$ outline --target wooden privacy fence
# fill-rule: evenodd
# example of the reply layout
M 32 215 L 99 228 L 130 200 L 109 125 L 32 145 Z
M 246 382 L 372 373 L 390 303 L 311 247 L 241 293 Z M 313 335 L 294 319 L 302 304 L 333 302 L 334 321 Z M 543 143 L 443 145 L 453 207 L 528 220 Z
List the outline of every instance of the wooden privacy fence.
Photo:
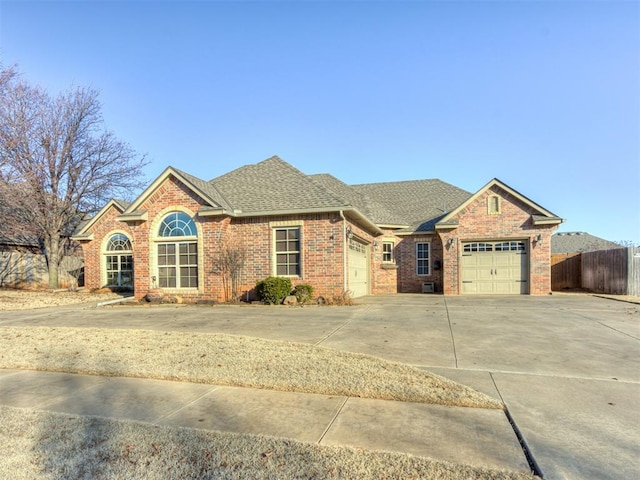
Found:
M 632 247 L 571 254 L 553 254 L 551 259 L 552 283 L 552 290 L 559 290 L 575 288 L 584 288 L 592 292 L 614 294 L 640 296 L 640 247 Z
M 557 291 L 568 289 L 577 289 L 582 288 L 581 265 L 581 253 L 566 253 L 561 254 L 551 254 L 551 280 L 552 290 Z
M 48 271 L 45 256 L 42 254 L 12 250 L 0 251 L 0 286 L 7 286 L 12 287 L 26 284 L 35 285 L 48 285 Z M 62 260 L 59 269 L 59 283 L 61 288 L 80 286 L 78 280 L 82 281 L 82 272 L 84 261 L 83 257 L 71 256 L 65 256 Z

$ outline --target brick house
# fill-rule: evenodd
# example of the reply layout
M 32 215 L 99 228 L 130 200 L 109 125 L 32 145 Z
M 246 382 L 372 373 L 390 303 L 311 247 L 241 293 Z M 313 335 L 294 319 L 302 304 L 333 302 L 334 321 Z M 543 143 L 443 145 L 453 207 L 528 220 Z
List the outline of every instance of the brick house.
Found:
M 105 286 L 131 286 L 138 299 L 155 287 L 189 299 L 224 300 L 224 280 L 216 268 L 222 245 L 233 243 L 247 253 L 247 260 L 239 275 L 244 299 L 253 299 L 255 283 L 269 276 L 289 276 L 294 284 L 312 284 L 317 295 L 333 295 L 348 290 L 355 296 L 402 292 L 440 292 L 446 294 L 546 294 L 550 292 L 550 238 L 561 219 L 495 178 L 473 194 L 439 180 L 424 180 L 348 185 L 328 174 L 306 175 L 276 156 L 256 164 L 244 166 L 207 182 L 170 166 L 130 204 L 112 199 L 73 236 L 83 245 L 85 259 L 85 285 L 89 288 Z

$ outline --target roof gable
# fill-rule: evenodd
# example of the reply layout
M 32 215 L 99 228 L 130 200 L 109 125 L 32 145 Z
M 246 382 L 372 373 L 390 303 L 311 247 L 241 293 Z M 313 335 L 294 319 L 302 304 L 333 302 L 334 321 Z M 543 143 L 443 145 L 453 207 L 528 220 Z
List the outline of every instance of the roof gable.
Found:
M 562 223 L 562 219 L 551 212 L 545 209 L 525 196 L 521 194 L 498 179 L 494 178 L 452 211 L 443 216 L 435 225 L 436 229 L 457 227 L 457 221 L 456 217 L 468 206 L 486 192 L 494 187 L 496 187 L 506 192 L 526 205 L 534 211 L 532 215 L 533 223 L 537 225 L 544 224 L 551 224 L 556 225 Z
M 114 208 L 122 214 L 130 204 L 122 200 L 115 199 L 111 199 L 102 209 L 86 222 L 81 222 L 78 226 L 75 232 L 71 238 L 74 240 L 90 240 L 93 235 L 88 233 L 89 231 L 98 220 L 108 212 L 110 208 Z
M 224 209 L 223 203 L 226 203 L 219 193 L 207 182 L 179 170 L 173 167 L 169 166 L 150 184 L 127 208 L 123 213 L 123 216 L 142 216 L 138 210 L 145 201 L 154 194 L 156 190 L 162 186 L 164 182 L 172 176 L 182 183 L 211 207 L 217 209 Z

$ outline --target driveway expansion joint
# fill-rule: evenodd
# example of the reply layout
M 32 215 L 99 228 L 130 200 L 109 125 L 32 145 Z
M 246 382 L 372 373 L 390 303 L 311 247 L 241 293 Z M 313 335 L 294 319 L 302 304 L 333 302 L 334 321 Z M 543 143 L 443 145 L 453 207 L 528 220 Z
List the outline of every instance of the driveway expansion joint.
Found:
M 159 423 L 170 418 L 170 417 L 174 416 L 178 413 L 192 406 L 206 397 L 212 394 L 212 393 L 221 387 L 215 384 L 210 390 L 191 401 L 167 413 L 156 418 L 152 423 Z
M 320 346 L 320 344 L 324 342 L 333 336 L 342 329 L 348 325 L 357 317 L 362 315 L 371 309 L 371 305 L 366 305 L 363 310 L 355 313 L 345 322 L 340 325 L 333 330 L 314 344 L 314 346 Z
M 334 424 L 340 414 L 348 401 L 350 397 L 345 397 L 344 401 L 341 404 L 337 410 L 336 414 L 334 416 L 329 423 L 316 443 L 320 444 Z
M 528 445 L 524 436 L 518 427 L 514 419 L 510 413 L 508 408 L 505 403 L 504 410 L 505 414 L 519 442 L 525 457 L 533 474 L 540 477 L 540 478 L 544 479 L 544 474 L 538 463 L 533 455 L 529 446 Z
M 451 318 L 449 312 L 448 304 L 447 303 L 446 298 L 444 298 L 444 305 L 446 310 L 449 329 L 451 337 L 453 356 L 454 356 L 455 368 L 458 368 L 458 361 L 455 342 L 455 338 L 453 332 Z
M 502 403 L 503 403 L 505 415 L 514 432 L 522 450 L 526 460 L 533 474 L 534 474 L 544 479 L 543 473 L 538 463 L 535 459 L 523 435 L 510 412 L 502 395 L 493 375 L 493 372 L 489 372 L 489 374 Z

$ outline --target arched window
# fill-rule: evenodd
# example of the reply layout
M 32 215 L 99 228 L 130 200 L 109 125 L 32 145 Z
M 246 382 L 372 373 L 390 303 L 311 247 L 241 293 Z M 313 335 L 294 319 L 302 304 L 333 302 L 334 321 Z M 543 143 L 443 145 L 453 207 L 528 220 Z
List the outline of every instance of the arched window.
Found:
M 195 222 L 186 214 L 182 212 L 172 212 L 163 218 L 158 233 L 160 240 L 157 247 L 158 257 L 158 283 L 161 288 L 198 288 L 197 232 Z
M 132 251 L 132 247 L 129 238 L 122 234 L 116 234 L 109 238 L 106 250 L 109 251 Z
M 133 288 L 133 264 L 132 245 L 130 240 L 126 235 L 118 233 L 111 236 L 107 242 L 105 259 L 106 263 L 106 285 L 111 286 Z
M 161 237 L 192 236 L 196 236 L 197 234 L 195 224 L 192 218 L 182 212 L 176 212 L 168 215 L 164 218 L 160 226 L 159 235 Z

